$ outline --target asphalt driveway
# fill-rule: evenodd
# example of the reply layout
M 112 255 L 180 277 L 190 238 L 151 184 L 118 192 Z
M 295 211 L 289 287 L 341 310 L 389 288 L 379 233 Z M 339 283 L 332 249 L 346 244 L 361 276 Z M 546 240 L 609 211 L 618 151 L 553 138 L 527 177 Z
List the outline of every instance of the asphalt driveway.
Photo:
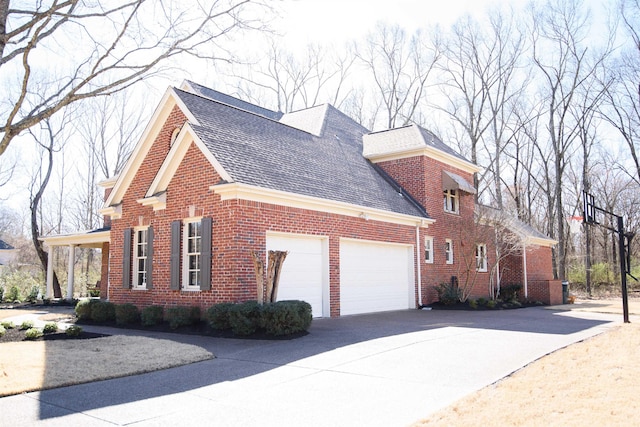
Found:
M 199 345 L 214 353 L 217 359 L 152 373 L 9 397 L 0 399 L 0 426 L 61 425 L 103 426 L 108 425 L 162 426 L 203 425 L 238 426 L 354 426 L 401 426 L 409 424 L 507 375 L 550 352 L 599 333 L 621 321 L 620 316 L 596 313 L 553 311 L 541 307 L 507 311 L 427 311 L 415 310 L 314 320 L 309 336 L 289 341 L 251 341 L 152 333 L 144 334 Z M 143 334 L 139 331 L 126 331 L 130 335 Z

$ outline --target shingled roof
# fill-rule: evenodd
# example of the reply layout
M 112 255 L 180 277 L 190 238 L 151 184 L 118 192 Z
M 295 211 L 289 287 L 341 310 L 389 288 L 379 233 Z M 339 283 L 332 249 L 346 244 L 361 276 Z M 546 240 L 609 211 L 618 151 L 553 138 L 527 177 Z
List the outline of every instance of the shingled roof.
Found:
M 426 211 L 414 201 L 403 195 L 362 156 L 362 136 L 369 131 L 330 105 L 325 106 L 324 123 L 320 136 L 295 128 L 231 102 L 224 102 L 175 88 L 176 94 L 200 124 L 191 124 L 194 131 L 235 182 L 271 189 L 419 217 L 428 218 Z
M 0 250 L 11 250 L 15 249 L 13 246 L 2 240 L 0 240 Z

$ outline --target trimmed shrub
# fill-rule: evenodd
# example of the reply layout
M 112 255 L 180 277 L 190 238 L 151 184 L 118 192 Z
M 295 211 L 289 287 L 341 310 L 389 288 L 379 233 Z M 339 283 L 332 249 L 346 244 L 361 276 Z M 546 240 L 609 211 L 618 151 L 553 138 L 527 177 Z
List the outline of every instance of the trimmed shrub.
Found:
M 43 335 L 41 331 L 39 329 L 35 328 L 31 328 L 25 331 L 25 339 L 28 340 L 35 340 Z
M 0 287 L 0 302 L 4 301 L 3 300 L 4 294 L 4 287 Z
M 477 309 L 479 304 L 477 300 L 470 299 L 468 302 L 469 307 L 473 309 Z
M 13 329 L 15 328 L 15 324 L 11 321 L 2 321 L 0 324 L 0 325 L 6 329 Z
M 142 309 L 140 316 L 142 325 L 147 326 L 154 326 L 160 324 L 163 320 L 164 310 L 163 306 L 155 305 L 151 305 L 153 306 L 148 306 Z
M 4 336 L 6 332 L 6 330 L 1 324 L 0 326 L 0 337 Z
M 206 314 L 206 319 L 209 325 L 212 329 L 219 330 L 226 330 L 231 329 L 230 316 L 230 312 L 235 304 L 231 303 L 220 303 L 214 305 L 207 309 Z
M 278 336 L 287 335 L 307 330 L 311 324 L 312 320 L 312 309 L 310 304 L 304 301 L 292 300 L 288 301 L 281 301 L 263 306 L 262 317 L 267 334 Z
M 498 303 L 494 300 L 491 300 L 487 302 L 486 306 L 491 309 L 495 308 L 497 304 Z
M 76 337 L 80 336 L 83 330 L 81 326 L 75 325 L 71 325 L 73 326 L 68 327 L 65 332 L 68 336 L 72 337 Z
M 521 284 L 512 284 L 508 285 L 500 287 L 500 298 L 505 302 L 517 301 L 519 300 L 518 296 L 523 287 Z
M 140 318 L 140 313 L 138 309 L 135 305 L 128 303 L 123 304 L 119 304 L 115 305 L 115 317 L 117 325 L 126 325 L 135 323 L 139 322 Z
M 89 320 L 92 318 L 91 315 L 92 307 L 96 304 L 100 302 L 99 300 L 87 299 L 86 300 L 82 300 L 77 303 L 75 307 L 75 312 L 78 320 Z
M 200 318 L 200 311 L 199 307 L 171 307 L 166 310 L 165 315 L 165 320 L 168 321 L 169 325 L 171 329 L 176 329 L 183 326 L 188 326 L 198 322 Z
M 23 321 L 19 328 L 21 330 L 28 330 L 33 328 L 34 326 L 34 322 L 30 320 L 26 320 L 24 321 Z
M 40 293 L 40 289 L 39 286 L 35 285 L 30 288 L 30 289 L 27 295 L 26 296 L 25 300 L 30 303 L 33 304 L 37 301 L 37 298 Z
M 247 302 L 236 304 L 229 310 L 229 321 L 232 331 L 235 335 L 244 336 L 253 334 L 263 325 L 262 318 L 262 306 L 259 305 L 257 301 L 247 301 Z
M 43 333 L 45 334 L 54 333 L 58 331 L 58 327 L 57 323 L 53 322 L 47 322 L 43 328 Z
M 115 304 L 105 301 L 101 301 L 95 300 L 99 301 L 91 305 L 91 320 L 97 323 L 103 323 L 115 320 L 116 314 L 115 308 Z
M 477 304 L 480 306 L 484 306 L 486 305 L 488 300 L 485 298 L 482 297 L 477 299 Z
M 442 283 L 439 285 L 434 287 L 438 296 L 440 302 L 445 305 L 452 305 L 457 303 L 461 300 L 462 294 L 458 286 L 450 283 Z

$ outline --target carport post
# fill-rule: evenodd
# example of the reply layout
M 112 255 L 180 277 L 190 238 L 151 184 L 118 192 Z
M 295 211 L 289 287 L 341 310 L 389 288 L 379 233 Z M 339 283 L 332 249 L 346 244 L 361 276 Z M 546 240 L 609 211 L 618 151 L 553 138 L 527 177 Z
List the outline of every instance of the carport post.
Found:
M 74 283 L 74 276 L 75 254 L 75 245 L 70 245 L 69 248 L 68 276 L 67 281 L 68 281 L 67 288 L 67 300 L 73 300 Z

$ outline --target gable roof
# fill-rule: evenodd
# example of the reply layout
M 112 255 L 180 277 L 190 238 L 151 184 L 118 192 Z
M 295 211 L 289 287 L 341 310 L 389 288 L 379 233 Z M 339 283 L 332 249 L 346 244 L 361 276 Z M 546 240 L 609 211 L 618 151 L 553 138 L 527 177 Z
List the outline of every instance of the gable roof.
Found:
M 420 155 L 425 155 L 471 173 L 479 172 L 481 169 L 447 145 L 432 132 L 415 124 L 406 126 L 372 133 L 365 135 L 363 155 L 372 161 L 378 162 Z
M 339 202 L 406 215 L 428 219 L 426 212 L 395 189 L 362 155 L 362 136 L 368 131 L 332 106 L 325 106 L 323 128 L 320 136 L 307 132 L 254 113 L 198 95 L 175 88 L 175 94 L 199 123 L 190 127 L 233 181 L 251 186 Z

